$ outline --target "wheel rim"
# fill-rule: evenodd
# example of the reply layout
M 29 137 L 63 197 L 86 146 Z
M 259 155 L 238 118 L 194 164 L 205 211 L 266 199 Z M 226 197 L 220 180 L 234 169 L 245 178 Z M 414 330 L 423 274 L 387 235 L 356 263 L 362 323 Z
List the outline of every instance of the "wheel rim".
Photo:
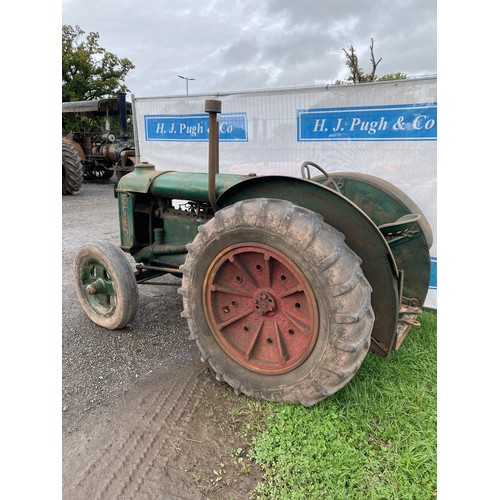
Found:
M 84 298 L 91 308 L 98 314 L 104 316 L 110 316 L 116 311 L 116 292 L 110 274 L 104 265 L 99 261 L 95 259 L 87 259 L 82 264 L 80 270 L 80 289 Z
M 301 270 L 284 254 L 268 246 L 255 243 L 246 243 L 231 246 L 218 255 L 209 268 L 204 284 L 203 296 L 206 316 L 214 337 L 225 352 L 240 365 L 255 372 L 267 374 L 281 374 L 293 370 L 306 360 L 314 346 L 318 335 L 318 316 L 316 300 L 311 288 Z

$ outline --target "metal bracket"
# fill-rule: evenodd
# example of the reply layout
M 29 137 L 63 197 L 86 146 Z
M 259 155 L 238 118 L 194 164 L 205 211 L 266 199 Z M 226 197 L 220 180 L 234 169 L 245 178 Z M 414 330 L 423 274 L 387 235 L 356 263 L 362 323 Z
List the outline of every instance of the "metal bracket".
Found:
M 399 312 L 399 316 L 397 327 L 396 340 L 394 349 L 398 350 L 408 333 L 412 327 L 420 327 L 421 323 L 415 319 L 422 313 L 422 308 L 418 306 L 419 302 L 418 299 L 402 297 L 401 306 Z

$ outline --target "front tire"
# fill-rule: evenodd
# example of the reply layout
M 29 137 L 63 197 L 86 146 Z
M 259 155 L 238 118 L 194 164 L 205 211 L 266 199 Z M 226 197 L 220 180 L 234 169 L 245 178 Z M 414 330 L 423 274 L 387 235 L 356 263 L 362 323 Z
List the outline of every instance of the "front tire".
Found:
M 138 309 L 139 297 L 137 284 L 131 267 L 122 250 L 106 241 L 95 241 L 83 245 L 76 254 L 73 265 L 74 283 L 79 300 L 84 310 L 90 319 L 99 326 L 112 330 L 123 328 L 133 320 Z
M 345 244 L 343 235 L 325 223 L 318 214 L 283 200 L 256 199 L 239 202 L 217 212 L 214 218 L 200 228 L 199 233 L 191 245 L 184 265 L 182 286 L 179 292 L 183 297 L 184 313 L 191 333 L 190 338 L 196 341 L 204 360 L 208 360 L 219 379 L 223 379 L 239 393 L 282 402 L 299 402 L 306 406 L 311 406 L 339 390 L 355 375 L 368 351 L 374 319 L 370 301 L 372 289 L 361 271 L 360 260 Z

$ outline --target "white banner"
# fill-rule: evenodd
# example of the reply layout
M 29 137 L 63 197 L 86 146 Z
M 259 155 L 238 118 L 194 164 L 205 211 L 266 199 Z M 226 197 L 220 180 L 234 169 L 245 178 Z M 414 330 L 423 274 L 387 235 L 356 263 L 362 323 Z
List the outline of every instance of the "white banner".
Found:
M 222 103 L 222 112 L 219 116 L 220 172 L 265 175 L 276 174 L 300 177 L 300 166 L 305 159 L 316 163 L 329 172 L 353 171 L 381 177 L 400 188 L 421 208 L 433 230 L 434 242 L 431 249 L 432 279 L 425 306 L 437 309 L 437 195 L 436 191 L 437 169 L 437 78 L 423 78 L 365 84 L 328 86 L 213 95 L 173 96 L 149 98 L 133 97 L 137 131 L 136 145 L 139 149 L 140 159 L 154 164 L 160 170 L 208 172 L 208 116 L 204 111 L 205 99 L 219 99 Z

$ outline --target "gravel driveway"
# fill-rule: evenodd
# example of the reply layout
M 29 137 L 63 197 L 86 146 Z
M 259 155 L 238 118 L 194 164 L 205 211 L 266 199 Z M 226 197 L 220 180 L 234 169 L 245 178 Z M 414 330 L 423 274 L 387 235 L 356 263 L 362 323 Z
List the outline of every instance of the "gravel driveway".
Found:
M 160 278 L 164 286 L 139 286 L 140 302 L 137 315 L 132 324 L 121 330 L 109 331 L 91 323 L 80 306 L 73 285 L 72 260 L 79 247 L 86 242 L 98 239 L 119 245 L 119 231 L 117 201 L 113 195 L 114 181 L 102 183 L 84 183 L 79 196 L 62 196 L 62 376 L 63 498 L 70 500 L 97 498 L 247 498 L 262 476 L 258 467 L 248 459 L 245 475 L 240 473 L 241 462 L 231 461 L 232 450 L 248 448 L 247 438 L 239 433 L 238 429 L 247 399 L 243 396 L 237 397 L 226 384 L 217 382 L 207 366 L 201 362 L 197 346 L 189 340 L 187 324 L 180 316 L 182 303 L 178 290 L 181 280 L 170 275 Z M 214 469 L 223 471 L 214 477 Z

